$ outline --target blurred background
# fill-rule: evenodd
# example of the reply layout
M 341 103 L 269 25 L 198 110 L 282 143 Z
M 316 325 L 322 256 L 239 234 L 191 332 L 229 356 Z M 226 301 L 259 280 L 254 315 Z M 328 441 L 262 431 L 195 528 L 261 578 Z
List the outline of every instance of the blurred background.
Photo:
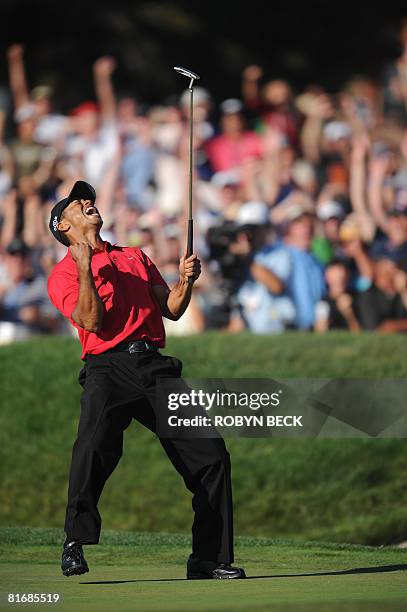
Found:
M 167 323 L 168 334 L 190 334 L 213 328 L 235 333 L 244 329 L 261 334 L 279 333 L 287 329 L 401 332 L 407 328 L 407 21 L 393 3 L 374 12 L 345 2 L 329 8 L 322 2 L 266 7 L 255 1 L 248 21 L 244 4 L 220 3 L 215 12 L 209 5 L 191 5 L 186 2 L 142 2 L 132 5 L 120 0 L 113 7 L 107 2 L 70 3 L 62 9 L 49 2 L 2 2 L 0 98 L 0 338 L 2 344 L 42 333 L 71 333 L 48 302 L 44 285 L 50 269 L 66 253 L 46 229 L 50 210 L 79 177 L 95 185 L 104 222 L 102 237 L 113 243 L 140 246 L 153 258 L 170 284 L 177 280 L 177 260 L 184 247 L 188 150 L 188 93 L 183 90 L 186 84 L 171 68 L 178 63 L 194 68 L 202 77 L 195 91 L 195 196 L 196 248 L 205 265 L 196 289 L 193 302 L 181 325 Z

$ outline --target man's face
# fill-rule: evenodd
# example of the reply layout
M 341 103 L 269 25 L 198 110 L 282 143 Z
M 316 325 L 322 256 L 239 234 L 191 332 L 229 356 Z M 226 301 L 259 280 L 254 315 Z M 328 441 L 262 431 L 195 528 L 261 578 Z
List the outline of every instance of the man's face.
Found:
M 82 112 L 81 114 L 74 118 L 74 128 L 78 134 L 84 137 L 90 137 L 94 136 L 97 131 L 98 127 L 99 120 L 98 113 L 90 110 Z
M 335 217 L 332 217 L 324 221 L 323 225 L 325 237 L 329 240 L 335 241 L 339 241 L 339 233 L 340 223 L 339 219 Z
M 94 227 L 98 229 L 102 227 L 103 221 L 95 205 L 93 200 L 87 199 L 83 199 L 79 200 L 74 200 L 65 208 L 61 219 L 58 225 L 58 230 L 67 231 L 70 238 L 73 234 L 79 235 L 86 232 L 89 228 Z
M 388 228 L 387 232 L 390 239 L 393 244 L 397 246 L 405 243 L 407 239 L 407 217 L 403 216 L 390 216 L 388 219 Z
M 220 193 L 223 205 L 227 205 L 233 203 L 238 199 L 239 189 L 239 185 L 235 184 L 227 184 L 221 188 Z
M 37 114 L 37 117 L 42 117 L 46 116 L 51 113 L 52 109 L 51 100 L 48 98 L 40 98 L 34 101 L 34 102 Z
M 221 119 L 221 123 L 222 131 L 226 134 L 234 133 L 239 133 L 243 131 L 243 116 L 239 113 L 228 113 L 223 115 Z
M 6 254 L 5 259 L 5 263 L 8 275 L 12 282 L 16 284 L 28 277 L 31 264 L 30 257 L 19 253 L 17 254 Z
M 137 106 L 135 100 L 126 97 L 119 101 L 117 107 L 117 114 L 119 121 L 127 122 L 133 120 L 137 115 Z
M 143 228 L 140 235 L 140 242 L 141 248 L 144 248 L 154 243 L 154 237 L 152 231 L 148 228 Z
M 288 235 L 293 244 L 301 248 L 306 249 L 310 248 L 312 238 L 313 234 L 313 217 L 307 214 L 304 214 L 299 218 L 291 222 L 288 231 Z
M 288 104 L 290 100 L 291 96 L 291 91 L 289 85 L 285 81 L 281 80 L 273 80 L 265 85 L 263 92 L 263 96 L 266 102 L 267 103 L 275 107 L 282 107 Z
M 326 281 L 330 289 L 337 293 L 342 293 L 346 291 L 348 282 L 348 274 L 347 270 L 343 265 L 335 264 L 327 267 L 325 274 Z
M 35 123 L 33 119 L 28 119 L 19 123 L 17 127 L 18 136 L 21 141 L 26 142 L 30 142 L 33 140 L 35 128 Z
M 337 153 L 341 155 L 345 154 L 349 151 L 351 144 L 350 138 L 342 137 L 334 140 L 329 140 L 327 143 L 327 148 L 330 153 Z
M 396 277 L 397 268 L 396 264 L 392 260 L 382 259 L 377 261 L 374 266 L 374 282 L 377 288 L 384 292 L 384 293 L 391 294 L 395 292 L 394 283 L 395 275 Z

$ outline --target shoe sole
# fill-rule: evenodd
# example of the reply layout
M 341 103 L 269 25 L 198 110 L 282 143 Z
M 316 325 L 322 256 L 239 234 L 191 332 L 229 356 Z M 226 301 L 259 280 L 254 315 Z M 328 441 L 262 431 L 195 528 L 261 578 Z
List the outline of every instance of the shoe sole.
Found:
M 89 572 L 89 568 L 84 566 L 78 565 L 70 567 L 62 572 L 65 577 L 69 577 L 75 575 L 81 575 Z
M 222 577 L 209 575 L 205 574 L 192 573 L 188 573 L 187 575 L 187 579 L 190 580 L 206 580 L 210 579 L 225 580 L 229 580 L 244 579 L 247 577 L 244 573 L 237 576 L 226 576 Z

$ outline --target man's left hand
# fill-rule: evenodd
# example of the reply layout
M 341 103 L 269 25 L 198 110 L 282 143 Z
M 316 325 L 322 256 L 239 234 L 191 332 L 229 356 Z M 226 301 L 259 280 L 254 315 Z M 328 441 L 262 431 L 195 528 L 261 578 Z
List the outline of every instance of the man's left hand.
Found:
M 196 254 L 192 254 L 191 256 L 187 257 L 185 256 L 181 257 L 180 262 L 179 268 L 180 278 L 185 281 L 188 281 L 189 277 L 196 281 L 200 275 L 201 271 L 201 264 Z

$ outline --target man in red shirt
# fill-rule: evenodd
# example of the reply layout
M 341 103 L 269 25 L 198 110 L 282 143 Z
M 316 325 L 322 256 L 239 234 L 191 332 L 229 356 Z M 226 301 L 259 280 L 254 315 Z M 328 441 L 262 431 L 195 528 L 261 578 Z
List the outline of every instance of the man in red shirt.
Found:
M 262 140 L 256 132 L 245 129 L 245 123 L 243 115 L 243 105 L 241 101 L 237 99 L 227 99 L 220 106 L 221 114 L 221 134 L 211 139 L 207 144 L 205 148 L 209 161 L 214 172 L 227 171 L 233 169 L 239 169 L 245 161 L 252 159 L 260 159 L 263 155 L 263 149 Z
M 191 298 L 192 286 L 188 279 L 197 279 L 200 273 L 200 262 L 195 254 L 180 260 L 180 280 L 171 291 L 151 260 L 138 248 L 116 246 L 102 240 L 99 233 L 103 222 L 95 205 L 96 193 L 88 183 L 77 180 L 68 197 L 57 203 L 51 212 L 49 227 L 55 238 L 68 247 L 66 257 L 56 265 L 49 277 L 48 292 L 52 303 L 78 330 L 84 364 L 79 376 L 79 382 L 83 388 L 78 434 L 73 448 L 65 523 L 66 538 L 62 555 L 62 570 L 65 577 L 90 571 L 83 554 L 82 544 L 98 544 L 101 526 L 97 504 L 106 481 L 117 465 L 122 454 L 123 432 L 134 418 L 158 435 L 164 450 L 192 493 L 195 518 L 192 530 L 192 551 L 187 564 L 188 579 L 245 578 L 244 570 L 230 566 L 233 561 L 233 527 L 230 470 L 230 458 L 221 437 L 159 437 L 160 427 L 168 417 L 168 406 L 155 400 L 159 377 L 181 379 L 182 362 L 173 357 L 161 355 L 158 349 L 164 346 L 165 338 L 162 316 L 177 321 L 185 311 Z

